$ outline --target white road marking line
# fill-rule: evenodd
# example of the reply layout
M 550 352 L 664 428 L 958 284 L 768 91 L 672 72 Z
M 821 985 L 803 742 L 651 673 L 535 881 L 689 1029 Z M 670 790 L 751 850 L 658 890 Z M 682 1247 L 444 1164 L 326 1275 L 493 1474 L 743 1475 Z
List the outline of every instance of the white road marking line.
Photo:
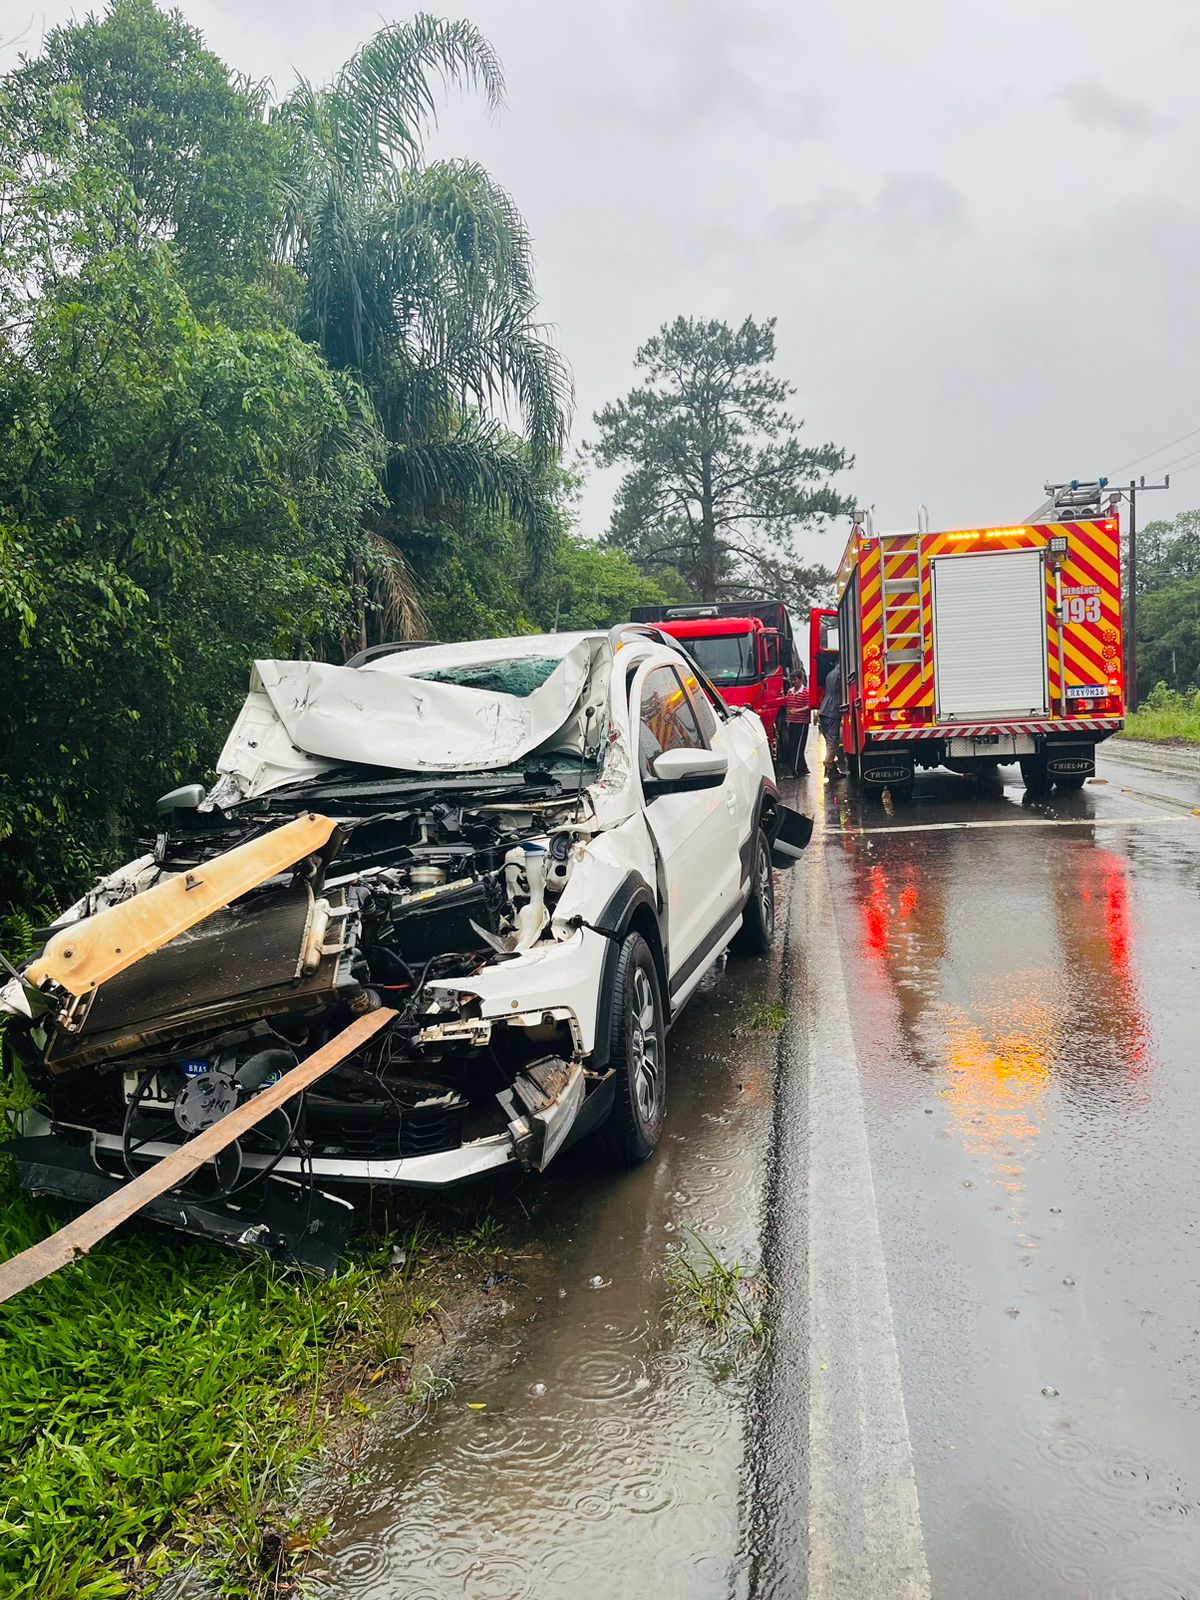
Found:
M 794 892 L 793 917 L 806 905 L 807 926 L 795 944 L 804 951 L 815 1014 L 804 1020 L 808 1046 L 808 1375 L 809 1411 L 807 1600 L 929 1600 L 931 1590 L 875 1195 L 860 1083 L 826 865 L 820 858 L 805 873 L 807 893 Z
M 1001 819 L 942 822 L 871 827 L 826 828 L 824 837 L 828 842 L 845 835 L 892 834 L 932 831 L 1009 828 L 1081 827 L 1194 823 L 1196 818 L 1189 813 L 1180 815 L 1160 815 L 1117 817 L 1098 817 L 1083 819 Z

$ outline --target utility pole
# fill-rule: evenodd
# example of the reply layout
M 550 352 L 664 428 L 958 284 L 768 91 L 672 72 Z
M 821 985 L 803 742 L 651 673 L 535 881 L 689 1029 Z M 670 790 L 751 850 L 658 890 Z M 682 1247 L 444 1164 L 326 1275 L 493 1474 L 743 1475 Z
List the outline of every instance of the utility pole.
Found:
M 1147 484 L 1143 474 L 1137 481 L 1131 479 L 1127 489 L 1123 493 L 1128 495 L 1129 511 L 1128 534 L 1129 587 L 1128 608 L 1128 627 L 1124 630 L 1126 671 L 1126 703 L 1133 710 L 1137 709 L 1138 702 L 1137 659 L 1137 520 L 1136 497 L 1139 492 L 1170 489 L 1169 473 L 1160 484 Z
M 1126 703 L 1132 710 L 1137 708 L 1137 513 L 1136 498 L 1139 492 L 1170 489 L 1170 478 L 1167 474 L 1161 483 L 1147 484 L 1143 474 L 1139 479 L 1130 481 L 1126 489 L 1108 489 L 1109 480 L 1104 477 L 1089 481 L 1076 479 L 1066 483 L 1047 483 L 1043 486 L 1050 499 L 1028 518 L 1026 522 L 1041 522 L 1051 515 L 1055 521 L 1090 520 L 1104 514 L 1126 496 L 1129 504 L 1128 535 L 1129 590 L 1124 637 Z

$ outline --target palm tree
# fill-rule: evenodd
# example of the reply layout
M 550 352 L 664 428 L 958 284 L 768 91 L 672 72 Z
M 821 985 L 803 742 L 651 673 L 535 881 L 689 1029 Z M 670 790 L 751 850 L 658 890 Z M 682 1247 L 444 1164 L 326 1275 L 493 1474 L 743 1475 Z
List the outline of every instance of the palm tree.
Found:
M 553 530 L 539 476 L 563 445 L 572 395 L 568 370 L 538 321 L 531 244 L 525 224 L 510 196 L 477 164 L 460 160 L 423 164 L 424 134 L 436 118 L 436 92 L 454 83 L 481 90 L 491 110 L 504 106 L 503 74 L 493 48 L 473 25 L 421 15 L 379 31 L 324 88 L 302 81 L 275 113 L 289 150 L 279 254 L 299 270 L 305 286 L 301 328 L 334 367 L 355 373 L 372 399 L 388 448 L 383 484 L 392 515 L 377 532 L 402 547 L 406 528 L 429 517 L 450 520 L 465 503 L 502 507 L 523 526 L 534 558 L 548 549 Z M 398 580 L 395 566 L 388 571 L 394 599 Z

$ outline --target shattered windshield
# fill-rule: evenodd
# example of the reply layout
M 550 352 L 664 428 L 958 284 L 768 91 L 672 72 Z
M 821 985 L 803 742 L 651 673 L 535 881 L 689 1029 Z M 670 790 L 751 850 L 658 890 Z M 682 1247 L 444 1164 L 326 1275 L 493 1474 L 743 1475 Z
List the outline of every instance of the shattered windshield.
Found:
M 409 674 L 412 678 L 455 685 L 488 693 L 503 693 L 523 698 L 528 697 L 545 684 L 561 662 L 561 658 L 533 656 L 434 668 Z

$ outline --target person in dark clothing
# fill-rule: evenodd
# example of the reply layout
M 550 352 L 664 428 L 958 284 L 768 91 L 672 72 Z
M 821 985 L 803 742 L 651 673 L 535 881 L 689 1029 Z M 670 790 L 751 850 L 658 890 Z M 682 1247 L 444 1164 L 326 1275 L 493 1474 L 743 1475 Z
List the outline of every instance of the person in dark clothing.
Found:
M 831 667 L 826 678 L 819 716 L 822 731 L 826 743 L 825 766 L 827 776 L 840 775 L 841 727 L 841 681 L 840 660 Z

